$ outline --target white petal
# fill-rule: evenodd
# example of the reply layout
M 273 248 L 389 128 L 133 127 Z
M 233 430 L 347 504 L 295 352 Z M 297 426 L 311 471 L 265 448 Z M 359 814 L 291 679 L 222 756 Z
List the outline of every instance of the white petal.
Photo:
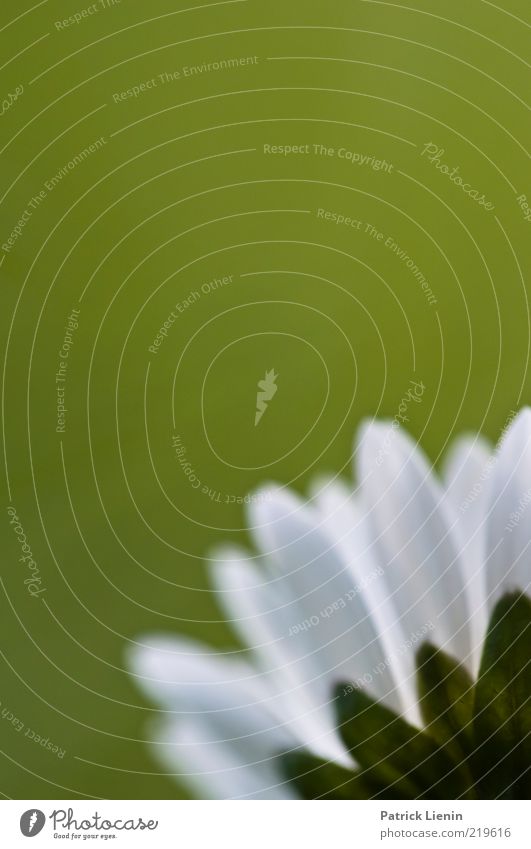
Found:
M 263 561 L 258 566 L 244 550 L 234 547 L 224 547 L 214 552 L 210 575 L 217 590 L 217 597 L 225 612 L 228 620 L 246 645 L 252 648 L 256 666 L 259 668 L 270 695 L 268 706 L 298 740 L 320 756 L 343 763 L 352 764 L 336 734 L 332 706 L 328 704 L 332 694 L 331 688 L 322 689 L 321 670 L 318 658 L 301 638 L 305 630 L 293 635 L 293 625 L 301 622 L 286 585 L 273 577 Z
M 485 541 L 487 530 L 487 514 L 489 481 L 495 459 L 491 447 L 487 441 L 475 435 L 459 438 L 454 442 L 445 458 L 442 475 L 446 490 L 447 502 L 454 519 L 454 532 L 459 542 L 459 550 L 466 590 L 471 631 L 472 649 L 471 667 L 475 673 L 479 666 L 482 645 L 488 620 L 485 569 Z
M 392 688 L 392 692 L 385 696 L 384 701 L 392 708 L 401 709 L 411 723 L 420 723 L 415 684 L 415 666 L 411 652 L 396 651 L 406 639 L 395 605 L 390 597 L 384 570 L 376 561 L 366 515 L 361 507 L 359 497 L 339 480 L 323 481 L 313 489 L 315 505 L 323 519 L 324 528 L 352 571 L 356 589 L 362 596 L 377 628 L 386 659 L 385 678 L 385 686 Z M 378 670 L 374 674 L 380 677 L 383 673 Z
M 531 555 L 531 408 L 525 408 L 518 415 L 511 425 L 498 449 L 496 465 L 492 477 L 490 496 L 486 558 L 487 584 L 490 606 L 494 604 L 501 594 L 514 589 L 529 590 L 531 573 L 530 565 Z
M 219 732 L 207 722 L 198 722 L 192 719 L 182 719 L 178 721 L 168 720 L 151 727 L 150 735 L 156 740 L 150 745 L 154 755 L 177 778 L 188 786 L 197 797 L 221 800 L 242 798 L 251 799 L 294 799 L 296 795 L 294 788 L 284 780 L 271 750 L 251 750 L 247 747 L 218 742 Z
M 171 710 L 184 706 L 184 710 L 200 710 L 214 701 L 218 707 L 234 707 L 236 693 L 244 704 L 264 698 L 264 690 L 259 678 L 251 666 L 241 660 L 238 652 L 222 654 L 188 638 L 162 635 L 150 635 L 129 649 L 129 663 L 138 685 L 143 687 L 150 697 Z
M 331 683 L 341 681 L 346 674 L 355 680 L 367 673 L 385 659 L 376 629 L 362 595 L 357 590 L 353 569 L 340 550 L 325 532 L 323 520 L 318 513 L 292 493 L 278 488 L 252 506 L 251 515 L 254 535 L 261 550 L 273 566 L 276 581 L 285 593 L 286 604 L 294 622 L 315 618 L 319 620 L 315 626 L 301 632 L 303 653 L 311 653 L 321 671 L 323 692 L 329 697 Z M 383 676 L 374 681 L 377 696 L 383 697 L 389 690 Z
M 378 698 L 393 697 L 393 690 L 378 634 L 362 595 L 358 592 L 350 565 L 325 531 L 318 513 L 290 492 L 272 487 L 250 506 L 250 525 L 258 547 L 264 555 L 274 592 L 282 594 L 282 606 L 277 606 L 271 619 L 271 635 L 276 640 L 282 640 L 289 652 L 297 658 L 298 673 L 303 679 L 318 705 L 330 712 L 329 703 L 334 684 L 343 681 L 364 681 Z M 383 669 L 382 675 L 374 675 L 375 668 Z
M 268 708 L 266 690 L 261 680 L 248 665 L 213 652 L 192 641 L 162 637 L 149 637 L 130 651 L 130 666 L 137 680 L 151 698 L 160 703 L 168 717 L 159 727 L 167 737 L 158 738 L 171 748 L 156 744 L 155 749 L 173 768 L 189 773 L 195 788 L 201 785 L 200 773 L 205 773 L 205 785 L 210 784 L 217 794 L 223 793 L 223 782 L 227 781 L 224 798 L 249 793 L 254 796 L 269 792 L 268 788 L 282 783 L 278 769 L 277 755 L 298 746 L 298 742 Z
M 469 657 L 471 646 L 466 599 L 458 548 L 451 529 L 452 519 L 444 502 L 444 493 L 425 458 L 413 440 L 390 423 L 365 424 L 361 429 L 357 449 L 358 479 L 374 536 L 375 549 L 379 553 L 393 599 L 401 615 L 403 627 L 410 641 L 427 639 L 426 629 L 433 629 L 429 638 L 462 661 Z

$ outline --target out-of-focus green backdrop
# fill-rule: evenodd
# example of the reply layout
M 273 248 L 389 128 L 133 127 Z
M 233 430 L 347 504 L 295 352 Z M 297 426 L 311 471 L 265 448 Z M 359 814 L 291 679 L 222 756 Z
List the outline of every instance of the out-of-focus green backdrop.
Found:
M 473 428 L 496 440 L 510 411 L 529 401 L 529 250 L 531 226 L 521 195 L 531 196 L 528 165 L 529 5 L 525 0 L 411 3 L 281 0 L 204 3 L 63 0 L 15 1 L 0 10 L 1 84 L 0 324 L 3 342 L 3 458 L 4 516 L 2 522 L 0 792 L 12 798 L 162 798 L 187 795 L 152 757 L 146 744 L 151 711 L 124 669 L 126 643 L 150 631 L 183 632 L 222 647 L 236 644 L 210 591 L 204 555 L 219 540 L 246 540 L 243 497 L 262 481 L 276 478 L 304 493 L 315 474 L 349 469 L 355 428 L 364 416 L 394 416 L 413 379 L 425 384 L 421 403 L 408 405 L 408 427 L 437 463 L 454 434 Z M 40 572 L 42 594 L 32 597 L 24 580 L 29 574 L 7 510 L 14 508 Z M 278 374 L 278 392 L 258 426 L 254 425 L 257 383 L 270 368 Z M 64 431 L 57 432 L 58 399 L 65 399 Z M 78 318 L 61 356 L 71 310 Z M 60 747 L 58 754 L 35 741 L 34 734 Z M 476 198 L 453 181 L 459 174 Z

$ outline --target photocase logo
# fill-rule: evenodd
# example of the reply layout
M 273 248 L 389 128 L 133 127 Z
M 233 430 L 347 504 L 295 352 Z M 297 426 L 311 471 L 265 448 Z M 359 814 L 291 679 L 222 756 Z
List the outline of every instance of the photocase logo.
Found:
M 41 811 L 37 809 L 30 809 L 23 813 L 20 819 L 20 829 L 23 835 L 29 837 L 35 836 L 41 831 L 45 824 L 46 820 L 45 814 Z
M 266 410 L 269 403 L 277 392 L 277 388 L 276 381 L 278 376 L 272 368 L 270 371 L 266 371 L 265 378 L 259 381 L 257 385 L 259 390 L 257 394 L 255 421 L 255 427 L 257 426 Z

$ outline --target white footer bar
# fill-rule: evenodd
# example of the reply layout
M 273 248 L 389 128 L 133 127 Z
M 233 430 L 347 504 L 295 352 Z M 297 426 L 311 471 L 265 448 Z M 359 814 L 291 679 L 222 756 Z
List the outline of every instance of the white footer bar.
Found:
M 221 849 L 348 849 L 366 849 L 402 846 L 409 848 L 440 847 L 506 847 L 510 849 L 530 849 L 531 835 L 525 801 L 431 802 L 335 802 L 169 801 L 138 800 L 100 801 L 10 801 L 0 801 L 0 823 L 1 845 L 6 847 L 79 845 L 129 847 Z M 36 843 L 27 843 L 33 836 Z

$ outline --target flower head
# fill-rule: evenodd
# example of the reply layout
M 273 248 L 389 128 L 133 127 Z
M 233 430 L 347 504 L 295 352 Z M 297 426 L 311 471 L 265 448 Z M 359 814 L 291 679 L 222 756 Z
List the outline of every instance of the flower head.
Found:
M 525 408 L 509 425 L 494 452 L 481 437 L 463 437 L 453 445 L 438 476 L 416 443 L 392 422 L 363 423 L 354 450 L 355 489 L 336 479 L 319 481 L 307 501 L 279 485 L 263 487 L 248 507 L 248 524 L 258 555 L 235 546 L 225 546 L 214 553 L 210 571 L 220 604 L 247 651 L 220 652 L 182 638 L 166 635 L 145 637 L 131 653 L 131 667 L 139 683 L 164 712 L 153 731 L 158 757 L 202 796 L 218 798 L 290 798 L 300 795 L 319 795 L 319 784 L 351 797 L 389 792 L 403 798 L 436 786 L 440 795 L 449 792 L 441 781 L 449 774 L 460 795 L 475 794 L 479 782 L 474 756 L 481 747 L 466 730 L 482 726 L 474 717 L 486 658 L 506 621 L 522 622 L 526 615 L 517 599 L 530 588 L 531 522 L 524 515 L 531 482 L 531 410 Z M 384 745 L 388 728 L 393 728 L 392 752 L 368 747 L 367 739 Z M 439 716 L 434 713 L 433 692 L 450 703 Z M 513 598 L 512 606 L 499 607 L 500 599 Z M 486 670 L 500 670 L 497 658 Z M 448 733 L 449 719 L 458 727 Z M 459 758 L 471 767 L 455 766 Z

